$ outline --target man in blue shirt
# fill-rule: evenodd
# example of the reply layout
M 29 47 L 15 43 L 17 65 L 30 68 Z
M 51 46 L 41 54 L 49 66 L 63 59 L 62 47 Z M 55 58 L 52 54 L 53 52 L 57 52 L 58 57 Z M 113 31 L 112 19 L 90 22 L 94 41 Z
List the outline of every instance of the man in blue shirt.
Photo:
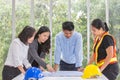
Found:
M 78 71 L 76 70 L 80 71 L 81 69 L 83 58 L 83 48 L 82 35 L 79 33 L 75 31 L 74 30 L 74 26 L 73 22 L 69 21 L 67 21 L 63 23 L 62 26 L 62 32 L 61 32 L 56 35 L 55 44 L 55 63 L 54 68 L 57 72 L 57 70 L 60 65 L 60 70 L 63 71 Z

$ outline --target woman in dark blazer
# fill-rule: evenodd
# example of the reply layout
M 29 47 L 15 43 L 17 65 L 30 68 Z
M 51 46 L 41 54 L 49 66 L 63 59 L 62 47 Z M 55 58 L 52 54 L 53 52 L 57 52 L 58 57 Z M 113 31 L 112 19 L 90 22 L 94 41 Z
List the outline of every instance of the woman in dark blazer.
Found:
M 37 67 L 43 70 L 45 70 L 47 68 L 48 71 L 52 72 L 55 70 L 51 67 L 53 66 L 51 66 L 45 62 L 45 59 L 44 61 L 46 54 L 50 53 L 49 52 L 50 46 L 50 31 L 48 27 L 44 26 L 40 27 L 40 28 L 37 33 L 36 32 L 35 38 L 32 44 L 30 44 L 30 47 L 28 53 L 28 59 L 30 63 L 31 63 L 33 67 Z

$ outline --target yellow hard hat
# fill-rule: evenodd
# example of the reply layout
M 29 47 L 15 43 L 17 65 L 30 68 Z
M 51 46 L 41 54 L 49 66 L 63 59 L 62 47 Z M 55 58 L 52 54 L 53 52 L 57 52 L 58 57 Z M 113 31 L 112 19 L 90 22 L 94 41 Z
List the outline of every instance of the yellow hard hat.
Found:
M 86 66 L 84 70 L 82 78 L 91 78 L 95 76 L 101 76 L 102 75 L 99 68 L 98 67 L 98 66 L 91 64 L 87 66 Z

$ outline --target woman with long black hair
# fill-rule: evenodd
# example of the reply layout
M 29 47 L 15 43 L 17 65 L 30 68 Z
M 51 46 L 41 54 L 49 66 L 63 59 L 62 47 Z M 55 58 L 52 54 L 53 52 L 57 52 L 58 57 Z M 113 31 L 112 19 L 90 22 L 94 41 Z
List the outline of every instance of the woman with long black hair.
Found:
M 47 68 L 48 71 L 52 72 L 55 70 L 51 67 L 53 66 L 51 66 L 45 62 L 45 59 L 44 61 L 46 54 L 50 53 L 49 52 L 50 46 L 50 31 L 48 27 L 47 26 L 44 26 L 40 27 L 40 28 L 37 33 L 36 32 L 35 38 L 32 44 L 30 44 L 30 46 L 28 54 L 28 59 L 30 63 L 31 63 L 33 67 L 37 67 L 43 70 L 45 70 Z

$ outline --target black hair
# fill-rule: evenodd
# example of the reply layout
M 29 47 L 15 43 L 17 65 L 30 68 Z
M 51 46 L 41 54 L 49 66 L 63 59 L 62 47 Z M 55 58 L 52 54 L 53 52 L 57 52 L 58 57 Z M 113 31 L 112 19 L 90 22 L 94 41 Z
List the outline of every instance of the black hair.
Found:
M 94 19 L 91 24 L 92 26 L 98 29 L 102 28 L 103 30 L 107 32 L 108 30 L 109 32 L 109 29 L 106 23 L 107 22 L 102 22 L 102 20 L 98 19 Z
M 23 30 L 22 30 L 18 36 L 18 37 L 24 44 L 28 44 L 28 42 L 27 42 L 29 38 L 31 38 L 35 32 L 35 29 L 33 27 L 29 26 L 25 26 Z
M 49 38 L 43 43 L 41 43 L 42 47 L 41 45 L 41 51 L 47 53 L 49 53 L 49 50 L 51 46 L 50 45 L 50 41 L 51 37 L 49 35 Z M 38 39 L 38 35 L 43 33 L 44 32 L 50 32 L 49 28 L 46 26 L 41 26 L 35 36 L 35 39 Z
M 62 29 L 64 30 L 73 31 L 74 30 L 74 26 L 73 22 L 69 21 L 65 21 L 67 22 L 62 23 Z

